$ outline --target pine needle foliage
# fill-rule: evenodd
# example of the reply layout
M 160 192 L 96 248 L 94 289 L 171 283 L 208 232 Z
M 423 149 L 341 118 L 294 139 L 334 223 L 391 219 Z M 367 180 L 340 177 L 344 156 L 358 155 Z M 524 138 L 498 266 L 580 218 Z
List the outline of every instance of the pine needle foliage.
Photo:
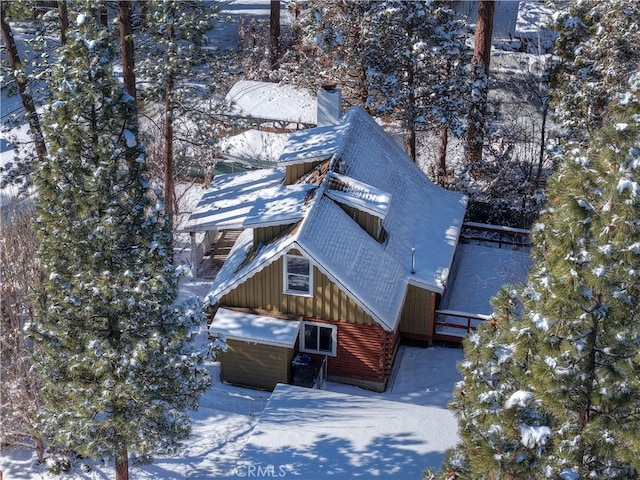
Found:
M 553 27 L 559 35 L 554 47 L 559 62 L 553 76 L 552 104 L 555 108 L 556 123 L 563 127 L 563 136 L 583 144 L 600 127 L 607 113 L 607 106 L 614 94 L 622 88 L 627 78 L 635 71 L 640 60 L 640 3 L 635 0 L 573 0 L 569 2 L 552 2 L 556 13 L 553 18 Z
M 640 74 L 634 74 L 626 91 L 613 96 L 606 122 L 586 147 L 568 151 L 548 187 L 548 205 L 534 229 L 534 263 L 526 288 L 496 297 L 494 318 L 465 343 L 465 359 L 459 367 L 465 379 L 457 386 L 451 406 L 460 422 L 461 444 L 447 454 L 443 477 L 453 474 L 453 478 L 494 479 L 559 478 L 567 480 L 582 478 L 604 478 L 638 479 L 640 471 L 640 272 Z M 522 303 L 521 313 L 509 306 L 519 298 Z
M 93 458 L 113 458 L 122 465 L 131 456 L 136 463 L 149 463 L 156 453 L 173 452 L 191 431 L 187 410 L 197 408 L 199 398 L 210 384 L 201 353 L 192 349 L 190 341 L 204 318 L 197 306 L 176 306 L 178 272 L 167 260 L 172 247 L 169 224 L 163 213 L 162 190 L 154 190 L 148 179 L 144 147 L 137 142 L 136 104 L 113 76 L 113 55 L 109 33 L 96 23 L 97 13 L 88 1 L 86 13 L 77 16 L 76 29 L 68 33 L 68 42 L 60 49 L 58 65 L 53 67 L 49 84 L 52 98 L 45 113 L 45 135 L 50 153 L 37 172 L 39 257 L 45 273 L 45 282 L 36 299 L 37 320 L 30 326 L 30 334 L 40 353 L 33 359 L 43 384 L 42 397 L 45 404 L 38 414 L 37 429 L 50 444 Z

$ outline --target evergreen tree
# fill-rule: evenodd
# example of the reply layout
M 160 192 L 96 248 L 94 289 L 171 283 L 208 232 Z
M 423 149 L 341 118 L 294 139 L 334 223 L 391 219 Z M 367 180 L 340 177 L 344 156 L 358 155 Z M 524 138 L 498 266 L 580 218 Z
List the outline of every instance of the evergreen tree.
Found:
M 311 2 L 307 0 L 293 0 L 287 3 L 293 17 L 292 28 L 294 32 L 293 46 L 285 52 L 280 71 L 282 79 L 314 91 L 323 83 L 338 83 L 342 91 L 342 98 L 346 105 L 357 105 L 366 106 L 369 95 L 367 83 L 367 51 L 373 45 L 367 40 L 371 34 L 371 22 L 370 13 L 373 6 L 371 2 L 336 0 L 324 0 Z
M 437 161 L 441 167 L 445 164 L 447 142 L 449 129 L 459 136 L 464 131 L 462 118 L 466 116 L 469 88 L 467 82 L 466 61 L 470 60 L 470 50 L 465 46 L 466 26 L 443 1 L 425 2 L 386 1 L 374 3 L 369 38 L 370 47 L 367 51 L 368 90 L 375 93 L 367 100 L 376 112 L 400 120 L 406 128 L 407 153 L 416 160 L 416 138 L 418 129 L 427 129 L 441 136 L 441 153 Z
M 211 93 L 201 89 L 215 77 L 206 67 L 204 46 L 208 43 L 207 33 L 213 28 L 213 22 L 218 16 L 217 2 L 207 2 L 176 0 L 150 0 L 145 3 L 145 20 L 142 26 L 142 38 L 136 53 L 142 58 L 135 65 L 139 78 L 145 78 L 145 84 L 140 93 L 143 101 L 148 104 L 162 104 L 162 128 L 163 148 L 162 159 L 166 210 L 171 222 L 178 208 L 174 185 L 176 170 L 178 132 L 183 131 L 182 139 L 190 146 L 201 145 L 212 147 L 216 134 L 211 125 L 211 110 L 202 107 L 210 100 Z
M 640 3 L 635 0 L 573 0 L 567 3 L 554 3 L 558 11 L 554 18 L 554 28 L 560 36 L 555 43 L 555 52 L 561 61 L 556 68 L 553 81 L 556 86 L 552 100 L 555 111 L 556 122 L 562 127 L 567 138 L 578 143 L 587 143 L 590 134 L 601 126 L 612 94 L 619 90 L 630 74 L 636 70 L 640 57 Z
M 161 195 L 150 186 L 144 149 L 137 141 L 135 102 L 113 76 L 113 55 L 108 31 L 97 24 L 96 6 L 86 3 L 87 13 L 78 15 L 74 29 L 67 30 L 67 42 L 61 49 L 49 82 L 51 101 L 45 113 L 45 135 L 50 153 L 37 172 L 39 256 L 46 277 L 36 303 L 37 319 L 29 329 L 39 354 L 33 358 L 42 381 L 43 408 L 38 413 L 37 427 L 45 439 L 58 447 L 72 450 L 86 457 L 115 459 L 117 480 L 127 479 L 129 456 L 137 463 L 149 463 L 157 452 L 172 452 L 189 433 L 187 410 L 197 408 L 199 398 L 211 382 L 206 370 L 200 366 L 204 357 L 189 345 L 204 316 L 195 305 L 176 307 L 177 271 L 167 260 L 173 245 Z
M 441 136 L 441 152 L 438 161 L 444 171 L 448 136 L 450 131 L 459 136 L 464 132 L 462 119 L 467 116 L 465 106 L 469 90 L 466 80 L 466 63 L 471 54 L 465 44 L 466 26 L 448 6 L 448 2 L 438 1 L 431 2 L 423 1 L 409 2 L 397 0 L 375 2 L 326 0 L 320 2 L 292 1 L 298 13 L 295 24 L 300 33 L 300 46 L 289 54 L 287 68 L 293 63 L 291 81 L 309 87 L 317 87 L 319 82 L 336 82 L 341 86 L 346 104 L 362 104 L 373 114 L 384 115 L 401 121 L 405 127 L 407 150 L 412 159 L 416 156 L 416 139 L 418 130 L 427 129 Z
M 640 468 L 640 306 L 637 301 L 640 296 L 640 202 L 640 74 L 635 74 L 627 91 L 615 97 L 608 120 L 586 148 L 570 150 L 549 185 L 549 204 L 536 227 L 534 242 L 535 263 L 522 294 L 522 313 L 503 323 L 500 309 L 496 309 L 496 333 L 485 327 L 466 344 L 466 359 L 461 366 L 465 378 L 456 390 L 452 407 L 460 421 L 462 443 L 448 455 L 445 471 L 454 471 L 462 478 L 638 478 Z M 506 349 L 516 368 L 498 362 Z

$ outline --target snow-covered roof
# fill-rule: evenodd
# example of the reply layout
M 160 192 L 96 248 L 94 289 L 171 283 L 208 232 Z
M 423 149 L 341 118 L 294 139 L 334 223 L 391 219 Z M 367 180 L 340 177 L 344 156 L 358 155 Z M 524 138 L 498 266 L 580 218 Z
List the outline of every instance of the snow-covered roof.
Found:
M 306 478 L 332 477 L 341 478 L 375 478 L 396 479 L 420 478 L 426 468 L 438 468 L 443 461 L 445 450 L 457 444 L 457 423 L 452 413 L 444 409 L 383 400 L 378 397 L 361 396 L 279 384 L 275 388 L 236 465 L 237 475 L 247 474 L 249 468 L 274 468 L 276 474 Z
M 226 293 L 263 269 L 291 249 L 298 249 L 385 329 L 394 330 L 399 321 L 407 285 L 411 284 L 439 293 L 443 292 L 455 250 L 466 207 L 466 197 L 434 185 L 402 150 L 362 108 L 354 107 L 347 112 L 338 125 L 329 130 L 324 127 L 297 132 L 291 136 L 282 158 L 287 163 L 291 158 L 286 152 L 304 152 L 308 157 L 319 158 L 315 153 L 328 151 L 322 137 L 331 145 L 331 171 L 324 176 L 313 196 L 309 196 L 303 206 L 303 217 L 298 226 L 252 253 L 251 259 L 247 258 L 251 246 L 248 238 L 238 242 L 214 282 L 206 301 L 214 304 Z M 376 240 L 337 204 L 347 201 L 349 205 L 378 216 L 386 236 Z M 342 184 L 346 193 L 336 199 L 336 182 Z
M 243 80 L 238 82 L 231 88 L 226 97 L 231 109 L 231 114 L 252 118 L 292 123 L 316 124 L 316 98 L 305 89 L 300 89 L 288 84 L 280 83 L 263 82 Z
M 337 154 L 343 143 L 345 133 L 348 128 L 347 124 L 341 122 L 340 124 L 320 127 L 307 130 L 302 130 L 292 133 L 287 144 L 284 149 L 279 161 L 280 165 L 289 165 L 326 160 Z
M 391 199 L 390 194 L 381 190 L 349 177 L 332 172 L 329 172 L 330 178 L 326 195 L 330 198 L 338 202 L 357 208 L 380 218 L 384 218 L 388 210 Z
M 547 27 L 553 15 L 553 10 L 547 6 L 544 2 L 534 1 L 520 1 L 518 7 L 514 37 L 521 39 L 526 39 L 532 41 L 541 41 L 543 49 L 547 50 L 551 48 L 553 42 L 558 35 Z
M 285 133 L 277 133 L 254 130 L 249 130 L 239 134 L 222 138 L 219 146 L 222 156 L 229 160 L 251 166 L 269 167 L 276 164 L 288 140 L 289 134 Z
M 308 184 L 300 184 L 288 186 L 283 185 L 284 170 L 280 168 L 271 168 L 217 176 L 205 192 L 182 229 L 186 231 L 195 232 L 250 228 L 258 225 L 262 226 L 288 224 L 299 220 L 303 217 L 305 210 L 304 203 L 309 192 L 317 186 Z
M 297 339 L 300 325 L 299 321 L 286 320 L 220 308 L 217 312 L 214 320 L 209 330 L 210 334 L 222 335 L 227 339 L 247 341 L 262 344 L 288 348 L 293 348 Z

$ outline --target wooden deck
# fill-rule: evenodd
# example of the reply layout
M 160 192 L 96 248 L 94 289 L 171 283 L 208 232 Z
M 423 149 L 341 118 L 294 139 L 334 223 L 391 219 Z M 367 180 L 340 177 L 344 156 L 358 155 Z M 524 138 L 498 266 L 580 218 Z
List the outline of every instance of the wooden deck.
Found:
M 528 250 L 530 246 L 530 230 L 502 226 L 465 222 L 462 227 L 460 242 L 468 244 L 477 244 L 498 249 Z M 433 337 L 435 341 L 441 341 L 459 343 L 491 316 L 476 312 L 472 312 L 449 309 L 441 304 L 440 309 L 436 309 Z M 456 278 L 455 273 L 449 278 Z M 447 287 L 454 288 L 454 284 Z

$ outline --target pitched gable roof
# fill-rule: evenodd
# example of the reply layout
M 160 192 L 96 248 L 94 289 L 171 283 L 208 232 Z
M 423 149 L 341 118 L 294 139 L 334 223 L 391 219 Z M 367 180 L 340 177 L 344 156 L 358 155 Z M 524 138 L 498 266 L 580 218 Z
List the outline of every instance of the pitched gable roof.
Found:
M 301 131 L 292 135 L 281 159 L 287 163 L 331 158 L 330 171 L 323 178 L 312 199 L 305 204 L 304 214 L 297 227 L 254 252 L 251 259 L 246 258 L 250 249 L 249 245 L 239 243 L 214 281 L 208 300 L 212 303 L 294 247 L 305 253 L 322 272 L 338 285 L 385 329 L 394 330 L 399 320 L 408 283 L 440 293 L 446 284 L 466 206 L 466 197 L 434 185 L 402 150 L 362 108 L 354 107 L 347 112 L 338 125 Z M 337 204 L 344 203 L 379 217 L 387 235 L 381 243 L 369 234 Z M 336 190 L 336 180 L 346 188 Z

